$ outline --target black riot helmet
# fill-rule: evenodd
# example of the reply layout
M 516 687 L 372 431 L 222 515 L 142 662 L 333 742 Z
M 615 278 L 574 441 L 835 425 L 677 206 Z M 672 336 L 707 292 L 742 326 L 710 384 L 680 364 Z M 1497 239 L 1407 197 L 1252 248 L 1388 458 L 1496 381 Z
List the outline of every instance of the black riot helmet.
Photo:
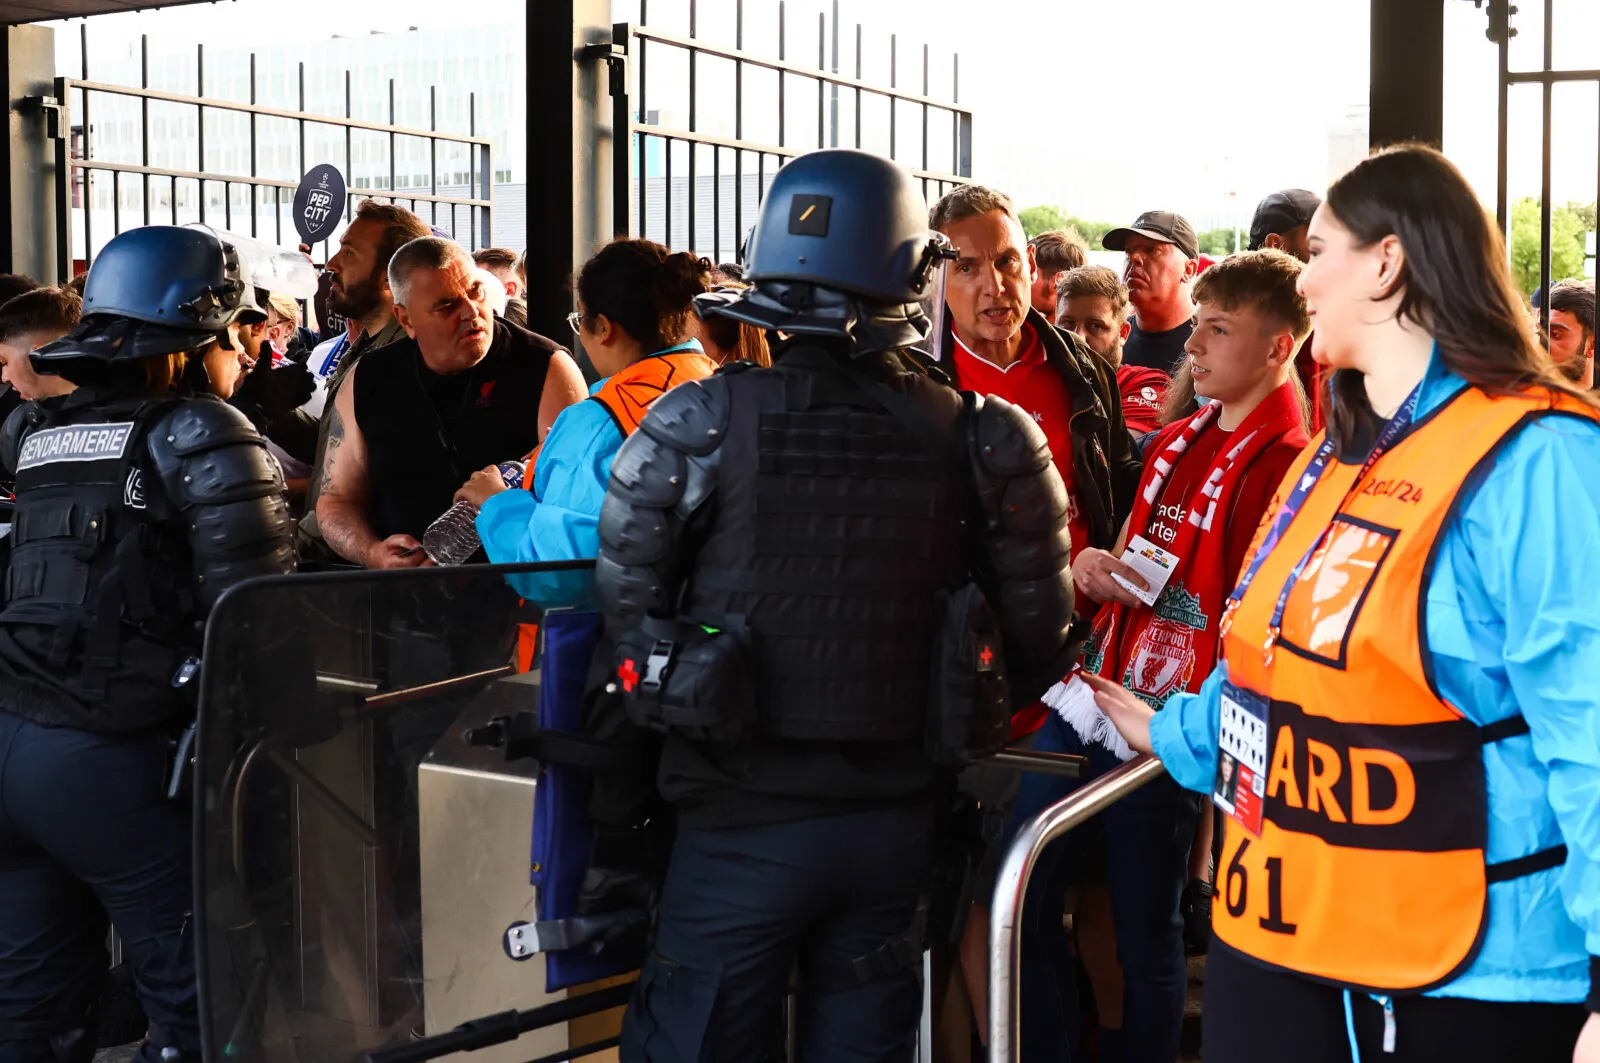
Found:
M 227 330 L 232 323 L 265 321 L 266 313 L 256 302 L 254 276 L 244 239 L 205 227 L 153 225 L 130 230 L 114 237 L 94 260 L 85 285 L 82 319 L 68 335 L 31 353 L 35 370 L 76 379 L 91 365 L 134 360 L 152 355 L 196 350 L 218 340 L 228 347 Z
M 745 277 L 752 286 L 736 299 L 697 298 L 697 309 L 783 332 L 848 338 L 857 355 L 922 343 L 932 327 L 924 308 L 939 262 L 948 255 L 948 241 L 929 228 L 927 206 L 909 172 L 889 159 L 852 149 L 827 149 L 800 156 L 783 167 L 774 178 L 749 243 Z

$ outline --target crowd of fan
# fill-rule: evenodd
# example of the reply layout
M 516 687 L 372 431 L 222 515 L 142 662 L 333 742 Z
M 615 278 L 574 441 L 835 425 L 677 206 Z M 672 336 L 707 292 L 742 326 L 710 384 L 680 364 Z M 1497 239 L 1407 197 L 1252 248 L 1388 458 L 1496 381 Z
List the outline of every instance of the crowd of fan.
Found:
M 767 336 L 757 327 L 699 312 L 745 287 L 739 270 L 641 240 L 619 241 L 599 251 L 575 279 L 578 308 L 568 319 L 588 362 L 588 380 L 566 340 L 529 332 L 525 256 L 499 247 L 470 253 L 399 205 L 363 202 L 324 268 L 314 316 L 282 293 L 257 292 L 264 319 L 238 328 L 236 383 L 213 373 L 215 387 L 256 425 L 281 467 L 297 518 L 301 566 L 415 567 L 436 561 L 424 544 L 429 526 L 456 501 L 471 505 L 490 561 L 590 558 L 612 456 L 655 395 L 699 370 L 655 380 L 627 376 L 631 369 L 663 353 L 770 365 Z M 1181 515 L 1154 513 L 1129 525 L 1161 456 L 1183 452 L 1175 422 L 1190 420 L 1201 400 L 1215 400 L 1229 432 L 1249 416 L 1283 446 L 1240 475 L 1218 552 L 1217 587 L 1226 588 L 1287 461 L 1322 424 L 1325 392 L 1298 276 L 1316 252 L 1307 230 L 1321 201 L 1303 189 L 1272 193 L 1256 209 L 1247 252 L 1214 264 L 1200 255 L 1193 226 L 1173 211 L 1150 211 L 1104 237 L 1104 248 L 1126 254 L 1123 273 L 1087 263 L 1087 248 L 1075 234 L 1056 230 L 1027 239 L 1009 198 L 994 190 L 966 185 L 936 204 L 930 222 L 959 250 L 946 275 L 944 325 L 925 351 L 958 386 L 1001 397 L 1029 412 L 1043 431 L 1066 486 L 1080 611 L 1115 620 L 1115 605 L 1134 605 L 1119 558 L 1131 535 L 1181 535 Z M 1175 1039 L 1184 995 L 1183 948 L 1204 949 L 1211 880 L 1212 823 L 1192 794 L 1150 786 L 1146 822 L 1107 816 L 1104 839 L 1070 870 L 1040 878 L 1079 897 L 1076 946 L 1063 941 L 1058 905 L 1038 932 L 1064 958 L 1075 948 L 1093 981 L 1102 1048 L 1120 1059 L 1123 1031 L 1164 1045 Z M 74 385 L 31 368 L 28 352 L 70 332 L 82 312 L 82 279 L 58 288 L 7 274 L 0 279 L 0 419 L 25 402 L 51 402 Z M 1594 386 L 1595 285 L 1570 279 L 1551 286 L 1546 338 L 1554 360 L 1573 382 Z M 987 780 L 976 772 L 967 785 L 1002 821 L 1059 797 L 1049 789 L 1017 795 L 1014 774 Z M 961 949 L 968 994 L 982 1017 L 988 925 L 977 912 Z M 1053 731 L 1059 715 L 1021 713 L 1014 737 L 1048 751 L 1082 751 Z M 1256 377 L 1236 379 L 1221 354 L 1231 329 L 1247 329 L 1261 354 Z M 1024 978 L 1031 997 L 1072 992 L 1059 969 Z M 595 377 L 633 382 L 599 407 L 584 406 Z M 1195 576 L 1189 584 L 1196 610 L 1216 612 Z M 1103 675 L 1122 671 L 1114 638 Z M 528 468 L 526 483 L 505 472 L 507 462 Z M 1127 1059 L 1148 1055 L 1130 1041 Z M 1113 913 L 1106 884 L 1121 900 Z

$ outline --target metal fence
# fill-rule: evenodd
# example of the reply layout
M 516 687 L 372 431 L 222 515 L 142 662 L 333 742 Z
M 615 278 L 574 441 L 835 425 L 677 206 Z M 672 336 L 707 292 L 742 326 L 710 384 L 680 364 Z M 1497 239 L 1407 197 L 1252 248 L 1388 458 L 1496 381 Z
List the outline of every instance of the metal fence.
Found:
M 348 184 L 344 214 L 348 222 L 359 199 L 372 198 L 406 205 L 473 249 L 491 244 L 493 166 L 489 138 L 477 136 L 476 97 L 469 94 L 467 133 L 454 133 L 438 129 L 439 98 L 437 86 L 429 88 L 429 129 L 396 125 L 396 80 L 388 79 L 388 122 L 356 120 L 350 74 L 345 70 L 343 116 L 306 111 L 306 66 L 298 63 L 298 108 L 293 110 L 259 105 L 255 54 L 249 56 L 249 100 L 242 102 L 206 97 L 207 64 L 204 44 L 196 47 L 196 93 L 192 95 L 151 89 L 148 36 L 140 41 L 140 85 L 131 86 L 90 79 L 87 24 L 81 35 L 83 59 L 79 78 L 56 77 L 53 100 L 45 102 L 58 173 L 68 177 L 57 182 L 57 272 L 63 281 L 88 268 L 98 247 L 125 228 L 148 224 L 202 222 L 284 244 L 300 241 L 288 216 L 298 181 L 262 176 L 258 162 L 258 131 L 262 120 L 293 122 L 298 136 L 298 175 L 320 162 L 340 163 Z M 196 167 L 188 169 L 152 165 L 152 106 L 193 108 Z M 139 153 L 138 163 L 96 157 L 95 114 L 113 100 L 137 100 Z M 222 173 L 207 165 L 207 111 L 244 116 L 248 124 L 248 173 Z M 359 133 L 387 136 L 388 175 L 376 174 L 358 188 L 352 174 L 352 138 Z M 401 142 L 425 141 L 429 160 L 426 190 L 397 183 L 396 160 Z M 343 159 L 308 156 L 307 131 L 317 126 L 343 130 Z M 440 146 L 466 154 L 465 173 L 452 173 L 441 183 Z M 324 262 L 331 247 L 325 240 L 319 249 Z
M 1552 166 L 1554 86 L 1559 83 L 1592 83 L 1600 99 L 1600 69 L 1555 69 L 1555 0 L 1521 0 L 1542 4 L 1542 63 L 1540 69 L 1515 71 L 1510 68 L 1511 39 L 1518 34 L 1512 20 L 1519 9 L 1508 0 L 1488 0 L 1489 37 L 1498 47 L 1498 156 L 1496 209 L 1499 225 L 1509 240 L 1511 234 L 1509 200 L 1510 123 L 1509 108 L 1512 86 L 1526 84 L 1541 85 L 1542 129 L 1540 199 L 1540 327 L 1548 329 L 1550 293 L 1552 278 Z M 1600 209 L 1600 129 L 1596 133 L 1597 167 L 1596 206 Z M 1575 130 L 1563 130 L 1565 136 L 1577 135 Z
M 836 1 L 832 19 L 818 12 L 815 67 L 791 57 L 791 33 L 786 5 L 779 0 L 776 58 L 746 50 L 745 2 L 736 0 L 732 47 L 699 38 L 699 4 L 688 0 L 688 34 L 668 32 L 648 26 L 649 0 L 640 0 L 641 25 L 617 24 L 608 57 L 612 62 L 615 232 L 641 236 L 721 261 L 741 259 L 744 241 L 774 174 L 790 158 L 821 147 L 873 147 L 862 135 L 870 123 L 863 110 L 878 101 L 887 105 L 887 148 L 881 153 L 909 165 L 931 202 L 955 185 L 971 182 L 972 111 L 959 105 L 959 56 L 951 57 L 952 99 L 931 97 L 932 56 L 927 45 L 921 49 L 920 91 L 902 85 L 898 36 L 889 37 L 889 84 L 874 84 L 862 78 L 863 36 L 860 24 L 855 27 L 854 76 L 840 72 L 840 28 Z M 706 61 L 732 66 L 732 136 L 703 129 L 705 95 L 700 76 Z M 686 60 L 688 87 L 683 126 L 667 125 L 656 97 L 664 88 L 651 71 Z M 753 106 L 776 107 L 764 125 L 776 133 L 770 142 L 749 137 Z M 791 121 L 792 104 L 815 95 L 815 123 Z M 753 94 L 746 82 L 749 71 L 765 72 L 774 92 Z M 942 169 L 946 157 L 937 126 L 949 122 L 948 169 Z

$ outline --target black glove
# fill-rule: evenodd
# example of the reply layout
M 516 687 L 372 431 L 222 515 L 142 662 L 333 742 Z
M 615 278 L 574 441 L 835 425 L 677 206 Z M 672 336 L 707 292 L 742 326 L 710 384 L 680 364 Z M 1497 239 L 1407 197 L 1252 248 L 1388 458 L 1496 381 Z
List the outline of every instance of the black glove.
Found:
M 1212 908 L 1214 893 L 1213 885 L 1200 879 L 1191 879 L 1187 885 L 1180 900 L 1180 910 L 1184 925 L 1183 935 L 1188 956 L 1206 956 L 1210 944 Z
M 274 370 L 270 353 L 264 350 L 261 357 L 239 385 L 231 402 L 255 422 L 258 429 L 262 429 L 308 402 L 316 391 L 316 378 L 304 364 L 292 364 Z

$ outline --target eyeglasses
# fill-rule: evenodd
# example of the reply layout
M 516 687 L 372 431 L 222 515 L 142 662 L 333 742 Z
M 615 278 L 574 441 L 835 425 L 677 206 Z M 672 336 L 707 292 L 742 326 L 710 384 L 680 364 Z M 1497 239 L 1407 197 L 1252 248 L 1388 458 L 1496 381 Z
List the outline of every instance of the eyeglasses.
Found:
M 574 334 L 580 334 L 583 316 L 581 311 L 573 311 L 566 316 L 567 323 Z

